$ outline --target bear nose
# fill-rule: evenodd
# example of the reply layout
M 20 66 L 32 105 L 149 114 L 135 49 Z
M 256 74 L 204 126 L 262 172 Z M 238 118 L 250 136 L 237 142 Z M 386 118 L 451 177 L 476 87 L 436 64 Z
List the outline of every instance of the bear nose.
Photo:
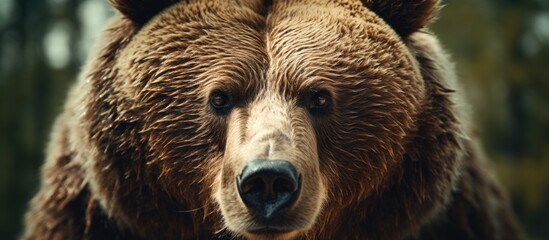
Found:
M 253 212 L 266 219 L 269 219 L 293 205 L 297 199 L 300 193 L 301 183 L 301 178 L 292 164 L 285 160 L 252 160 L 246 164 L 241 174 L 237 178 L 237 187 L 241 198 L 246 206 Z

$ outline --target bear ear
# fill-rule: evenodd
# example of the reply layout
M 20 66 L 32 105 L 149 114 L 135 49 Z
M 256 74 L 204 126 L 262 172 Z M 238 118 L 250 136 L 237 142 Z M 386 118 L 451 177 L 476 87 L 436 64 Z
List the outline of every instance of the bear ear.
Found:
M 179 1 L 180 0 L 109 0 L 112 6 L 120 12 L 126 17 L 131 20 L 138 25 L 143 25 L 153 17 L 163 10 L 170 6 Z
M 440 8 L 440 0 L 362 0 L 362 2 L 365 6 L 385 20 L 400 36 L 404 38 L 426 26 L 433 21 L 436 17 Z

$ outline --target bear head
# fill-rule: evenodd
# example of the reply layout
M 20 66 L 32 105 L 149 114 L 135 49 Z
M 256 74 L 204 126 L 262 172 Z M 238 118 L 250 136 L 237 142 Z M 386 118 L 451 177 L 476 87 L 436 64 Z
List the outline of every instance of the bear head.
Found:
M 458 123 L 449 106 L 448 91 L 438 79 L 446 77 L 438 63 L 431 61 L 438 52 L 422 42 L 435 40 L 422 29 L 436 16 L 438 0 L 407 1 L 355 0 L 306 0 L 158 1 L 112 0 L 112 4 L 122 13 L 113 20 L 103 36 L 102 46 L 89 65 L 85 74 L 87 95 L 81 97 L 87 110 L 81 117 L 82 126 L 88 135 L 82 138 L 92 145 L 86 175 L 93 194 L 105 211 L 121 226 L 146 237 L 232 235 L 250 238 L 290 238 L 300 235 L 336 236 L 347 229 L 362 228 L 364 233 L 390 236 L 395 226 L 413 231 L 444 205 L 457 165 L 456 154 Z

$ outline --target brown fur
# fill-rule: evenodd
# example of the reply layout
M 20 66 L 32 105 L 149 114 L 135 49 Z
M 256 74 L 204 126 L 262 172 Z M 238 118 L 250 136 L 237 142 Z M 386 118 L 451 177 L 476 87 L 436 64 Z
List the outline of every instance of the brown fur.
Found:
M 31 202 L 24 239 L 200 239 L 223 238 L 288 239 L 301 236 L 306 239 L 509 239 L 520 238 L 506 199 L 487 171 L 475 147 L 456 97 L 453 70 L 435 37 L 423 29 L 436 15 L 439 1 L 278 0 L 271 3 L 257 0 L 209 1 L 154 1 L 112 0 L 113 5 L 124 15 L 115 17 L 106 30 L 99 48 L 72 90 L 64 112 L 56 122 L 43 171 L 42 187 Z M 257 224 L 236 193 L 235 178 L 251 159 L 285 159 L 293 163 L 303 177 L 303 190 L 294 207 L 280 218 L 294 231 L 274 236 L 252 234 L 247 231 Z M 332 105 L 325 113 L 310 112 L 307 106 L 307 95 L 320 89 L 331 96 Z M 208 104 L 209 97 L 218 90 L 230 94 L 236 105 L 229 112 L 219 113 Z

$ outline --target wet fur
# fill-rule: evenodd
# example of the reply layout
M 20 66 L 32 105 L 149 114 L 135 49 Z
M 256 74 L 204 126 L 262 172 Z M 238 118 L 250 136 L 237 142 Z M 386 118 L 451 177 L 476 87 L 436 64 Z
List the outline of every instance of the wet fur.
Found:
M 140 5 L 141 1 L 113 0 L 113 4 L 123 15 L 115 17 L 105 31 L 99 47 L 71 92 L 64 111 L 56 121 L 42 173 L 42 186 L 32 201 L 27 215 L 25 239 L 196 239 L 256 237 L 239 231 L 253 225 L 234 188 L 234 177 L 251 158 L 291 159 L 305 178 L 303 196 L 291 221 L 306 239 L 514 239 L 520 237 L 505 196 L 487 172 L 474 140 L 470 138 L 464 110 L 459 107 L 452 66 L 433 35 L 423 28 L 436 16 L 439 1 L 353 1 L 349 0 L 237 1 L 187 1 L 175 4 L 171 1 L 156 1 L 157 5 Z M 327 89 L 333 96 L 333 109 L 328 116 L 310 116 L 301 100 L 309 89 Z M 215 114 L 207 103 L 210 93 L 219 89 L 230 92 L 240 104 L 228 114 Z M 265 151 L 265 139 L 271 139 L 271 150 Z

